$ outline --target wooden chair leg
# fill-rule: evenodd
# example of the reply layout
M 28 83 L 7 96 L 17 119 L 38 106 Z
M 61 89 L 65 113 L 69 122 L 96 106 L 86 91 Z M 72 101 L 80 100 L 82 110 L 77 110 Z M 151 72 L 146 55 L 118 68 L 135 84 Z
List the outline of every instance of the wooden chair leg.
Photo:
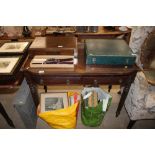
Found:
M 129 125 L 128 123 L 127 129 L 131 129 L 136 122 L 136 120 L 132 121 L 134 120 L 130 120 Z
M 0 101 L 0 112 L 3 116 L 7 122 L 11 127 L 15 128 L 15 127 L 11 119 L 10 119 L 3 106 Z

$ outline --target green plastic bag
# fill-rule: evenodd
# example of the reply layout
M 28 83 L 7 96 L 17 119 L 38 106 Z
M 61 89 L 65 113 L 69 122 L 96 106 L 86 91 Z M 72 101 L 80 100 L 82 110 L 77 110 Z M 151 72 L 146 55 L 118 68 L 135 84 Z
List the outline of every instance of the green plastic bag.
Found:
M 82 91 L 81 108 L 81 117 L 83 124 L 87 126 L 94 127 L 99 126 L 102 122 L 106 112 L 108 109 L 111 103 L 112 99 L 111 95 L 110 95 L 102 90 L 103 89 L 97 88 L 92 87 L 90 88 L 86 88 Z M 95 107 L 86 107 L 83 100 L 83 97 L 86 91 L 88 92 L 92 91 L 96 91 L 97 92 L 100 99 L 106 99 L 104 98 L 108 97 L 108 101 L 106 111 L 103 111 L 103 106 L 104 102 L 103 101 L 98 103 L 99 104 Z

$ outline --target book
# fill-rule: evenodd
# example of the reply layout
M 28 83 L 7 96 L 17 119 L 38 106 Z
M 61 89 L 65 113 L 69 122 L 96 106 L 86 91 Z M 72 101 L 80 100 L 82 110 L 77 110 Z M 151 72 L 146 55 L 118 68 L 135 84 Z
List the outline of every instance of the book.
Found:
M 78 92 L 68 92 L 69 104 L 71 106 L 74 104 L 78 103 L 80 99 L 80 96 Z

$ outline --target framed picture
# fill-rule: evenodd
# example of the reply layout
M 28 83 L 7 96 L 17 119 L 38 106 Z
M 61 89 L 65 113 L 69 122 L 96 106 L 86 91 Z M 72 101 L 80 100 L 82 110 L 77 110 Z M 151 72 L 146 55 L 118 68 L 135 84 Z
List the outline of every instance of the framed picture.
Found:
M 7 42 L 9 43 L 4 43 L 0 48 L 0 54 L 3 53 L 23 53 L 25 49 L 29 44 L 29 42 Z
M 41 112 L 44 112 L 54 110 L 63 109 L 68 107 L 68 99 L 67 92 L 62 93 L 58 92 L 56 93 L 41 93 Z
M 18 64 L 20 59 L 22 58 L 19 56 L 15 56 L 17 57 L 0 57 L 0 74 L 9 74 L 13 73 L 13 72 Z

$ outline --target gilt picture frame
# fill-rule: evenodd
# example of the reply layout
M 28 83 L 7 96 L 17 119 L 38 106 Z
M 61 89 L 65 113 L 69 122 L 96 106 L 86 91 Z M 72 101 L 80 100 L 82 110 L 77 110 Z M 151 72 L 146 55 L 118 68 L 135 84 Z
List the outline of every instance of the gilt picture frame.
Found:
M 54 110 L 63 109 L 68 107 L 68 99 L 67 92 L 53 92 L 51 93 L 41 93 L 41 112 L 45 112 Z

